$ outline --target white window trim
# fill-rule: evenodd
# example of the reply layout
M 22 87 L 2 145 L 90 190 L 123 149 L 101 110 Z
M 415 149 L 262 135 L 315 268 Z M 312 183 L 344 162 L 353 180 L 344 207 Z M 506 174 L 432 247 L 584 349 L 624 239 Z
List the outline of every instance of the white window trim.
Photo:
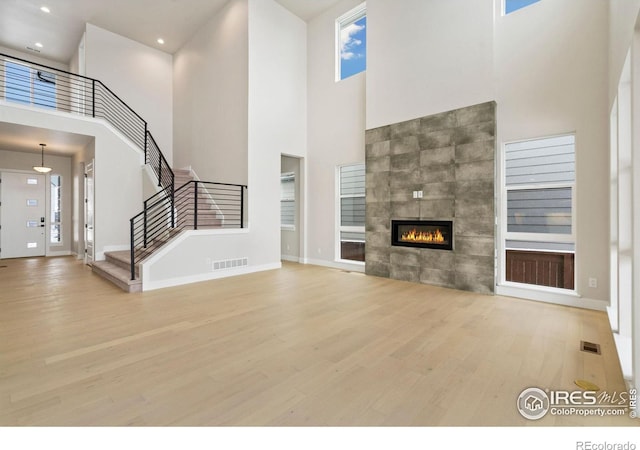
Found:
M 62 219 L 58 222 L 53 222 L 53 217 L 51 213 L 51 206 L 53 202 L 52 194 L 51 181 L 52 176 L 60 176 L 60 190 L 64 196 L 64 191 L 62 190 L 64 179 L 63 174 L 55 173 L 46 175 L 46 180 L 48 187 L 49 204 L 47 206 L 48 210 L 46 216 L 48 216 L 49 222 L 47 229 L 46 237 L 47 241 L 49 247 L 60 247 L 65 245 L 64 241 L 63 226 L 64 225 Z M 51 242 L 51 226 L 55 225 L 60 224 L 60 242 Z M 63 205 L 64 203 L 61 195 L 60 204 L 60 218 L 63 218 L 64 209 Z
M 579 269 L 578 259 L 574 257 L 574 289 L 568 289 L 534 285 L 506 281 L 506 240 L 545 242 L 555 242 L 562 243 L 573 242 L 577 248 L 577 201 L 576 182 L 570 183 L 544 183 L 532 185 L 519 185 L 506 188 L 506 146 L 513 143 L 533 141 L 570 135 L 574 137 L 574 154 L 577 159 L 578 138 L 575 131 L 570 132 L 532 138 L 506 141 L 501 144 L 501 154 L 499 159 L 498 180 L 500 184 L 499 194 L 500 216 L 496 222 L 498 226 L 498 245 L 496 246 L 498 267 L 497 294 L 507 296 L 513 287 L 518 291 L 536 293 L 549 293 L 561 295 L 578 296 L 578 275 Z M 508 232 L 507 195 L 508 190 L 556 188 L 559 187 L 572 187 L 572 234 L 553 234 Z M 532 297 L 522 296 L 535 300 L 541 300 L 534 294 Z M 499 288 L 509 288 L 508 292 Z M 576 181 L 578 175 L 576 170 Z
M 294 176 L 294 196 L 292 200 L 291 200 L 294 204 L 294 224 L 281 224 L 281 230 L 286 231 L 296 231 L 296 213 L 295 213 L 297 206 L 296 190 L 295 188 L 297 181 L 295 178 L 295 172 L 287 172 L 285 173 L 281 173 L 281 185 L 280 187 L 282 191 L 282 178 L 286 176 Z M 280 205 L 282 205 L 282 200 L 281 198 Z
M 367 15 L 366 2 L 364 2 L 336 19 L 335 26 L 335 76 L 335 81 L 337 82 L 341 81 L 341 29 L 353 23 Z
M 339 263 L 352 264 L 356 266 L 364 266 L 365 262 L 350 260 L 341 258 L 341 232 L 365 232 L 365 226 L 341 226 L 341 202 L 342 198 L 352 198 L 360 196 L 348 195 L 342 195 L 340 190 L 341 172 L 341 168 L 351 166 L 365 164 L 361 162 L 355 163 L 343 164 L 336 167 L 335 176 L 335 196 L 336 200 L 335 207 L 335 256 L 334 261 Z M 361 241 L 353 241 L 356 242 L 363 242 Z

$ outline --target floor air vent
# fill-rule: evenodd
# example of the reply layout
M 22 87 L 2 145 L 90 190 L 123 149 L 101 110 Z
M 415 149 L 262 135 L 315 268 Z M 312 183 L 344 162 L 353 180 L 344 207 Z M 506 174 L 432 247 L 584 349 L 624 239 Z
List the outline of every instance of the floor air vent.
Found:
M 600 345 L 598 344 L 585 341 L 581 341 L 580 346 L 580 350 L 585 352 L 599 355 L 601 354 Z
M 248 265 L 248 258 L 244 258 L 231 259 L 229 260 L 216 261 L 212 263 L 212 270 L 216 271 L 220 270 L 224 270 L 237 268 L 244 267 Z

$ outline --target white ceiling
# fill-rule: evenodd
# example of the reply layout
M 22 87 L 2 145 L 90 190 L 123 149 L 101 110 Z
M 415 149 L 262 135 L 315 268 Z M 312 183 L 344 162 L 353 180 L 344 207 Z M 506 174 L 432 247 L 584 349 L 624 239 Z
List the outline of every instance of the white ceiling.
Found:
M 67 64 L 77 48 L 86 22 L 91 23 L 99 27 L 167 52 L 173 54 L 210 18 L 229 0 L 0 0 L 0 46 L 37 54 L 42 57 Z M 337 3 L 340 0 L 275 0 L 306 21 Z M 41 6 L 48 6 L 50 13 L 40 11 Z M 160 37 L 166 42 L 163 46 L 156 42 Z M 40 49 L 35 47 L 36 41 L 44 46 Z
M 70 155 L 82 150 L 94 138 L 90 136 L 32 127 L 0 122 L 0 150 L 7 150 L 25 152 L 40 153 L 40 143 L 46 143 L 45 154 Z
M 201 26 L 226 4 L 228 0 L 0 0 L 0 46 L 6 47 L 67 64 L 76 50 L 87 22 L 144 44 L 172 54 L 181 48 Z M 47 143 L 46 153 L 72 154 L 82 149 L 88 142 L 89 137 L 39 129 L 35 129 L 0 123 L 0 149 L 39 152 L 38 143 Z M 336 4 L 340 0 L 275 0 L 302 19 L 307 21 Z M 41 6 L 49 7 L 50 13 L 40 11 Z M 164 38 L 164 46 L 157 43 L 158 37 Z M 36 42 L 42 43 L 42 49 L 35 48 Z

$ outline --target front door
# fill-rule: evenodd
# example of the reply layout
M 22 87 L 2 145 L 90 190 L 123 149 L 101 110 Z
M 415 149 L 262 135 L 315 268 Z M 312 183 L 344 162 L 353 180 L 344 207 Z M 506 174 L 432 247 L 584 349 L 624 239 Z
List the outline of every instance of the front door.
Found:
M 44 256 L 46 243 L 45 234 L 45 216 L 46 176 L 39 174 L 8 172 L 0 173 L 1 180 L 0 187 L 0 258 L 10 258 Z

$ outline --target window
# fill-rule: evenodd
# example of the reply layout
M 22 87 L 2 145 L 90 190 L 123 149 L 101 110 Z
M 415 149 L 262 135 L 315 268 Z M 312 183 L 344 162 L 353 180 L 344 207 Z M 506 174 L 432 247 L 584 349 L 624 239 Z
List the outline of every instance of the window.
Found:
M 295 175 L 292 171 L 287 173 L 282 173 L 280 179 L 281 183 L 281 229 L 295 230 L 295 212 L 296 208 L 295 203 Z
M 505 197 L 506 201 L 505 266 L 505 280 L 514 282 L 569 289 L 574 289 L 575 230 L 574 225 L 575 138 L 572 134 L 564 136 L 511 143 L 505 146 Z
M 366 70 L 366 48 L 367 44 L 366 35 L 366 3 L 363 3 L 336 20 L 336 26 L 336 81 L 339 81 Z
M 21 64 L 5 61 L 5 71 L 6 77 L 5 94 L 6 100 L 24 104 L 31 104 L 48 108 L 56 109 L 56 83 L 55 75 L 48 72 L 32 69 L 29 67 Z
M 62 204 L 62 177 L 59 175 L 51 175 L 51 195 L 50 228 L 50 243 L 55 244 L 62 244 L 62 220 L 61 216 Z
M 504 0 L 504 14 L 508 14 L 528 6 L 541 0 Z
M 339 256 L 340 260 L 365 262 L 365 164 L 360 164 L 340 166 L 338 171 L 339 197 L 338 212 Z

